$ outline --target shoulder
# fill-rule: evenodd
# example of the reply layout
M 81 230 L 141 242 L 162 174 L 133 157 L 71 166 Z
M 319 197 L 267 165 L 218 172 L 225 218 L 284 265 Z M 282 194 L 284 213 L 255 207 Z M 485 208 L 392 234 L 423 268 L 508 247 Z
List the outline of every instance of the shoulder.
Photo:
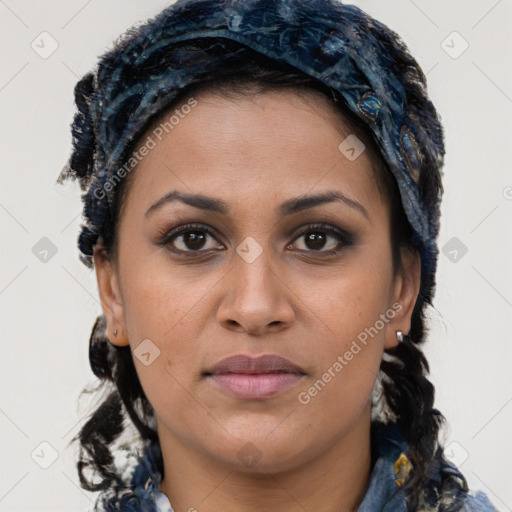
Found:
M 464 512 L 499 512 L 497 508 L 491 503 L 489 499 L 485 493 L 481 491 L 477 491 L 476 493 L 469 493 L 466 499 L 464 508 Z
M 443 453 L 440 448 L 431 462 L 421 493 L 419 510 L 426 512 L 441 510 L 464 512 L 500 512 L 492 503 L 484 491 L 479 490 L 475 491 L 470 490 L 466 479 L 459 469 L 455 464 L 444 457 Z

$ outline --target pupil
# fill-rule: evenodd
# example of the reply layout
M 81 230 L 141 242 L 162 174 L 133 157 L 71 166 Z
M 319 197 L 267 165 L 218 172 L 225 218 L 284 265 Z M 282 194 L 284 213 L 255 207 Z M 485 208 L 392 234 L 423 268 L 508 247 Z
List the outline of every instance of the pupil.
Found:
M 323 234 L 316 232 L 311 232 L 306 238 L 306 246 L 307 244 L 310 249 L 318 250 L 322 248 L 324 246 L 325 242 L 325 234 Z
M 185 235 L 185 243 L 189 249 L 200 249 L 204 244 L 205 236 L 199 232 L 189 232 L 189 233 Z

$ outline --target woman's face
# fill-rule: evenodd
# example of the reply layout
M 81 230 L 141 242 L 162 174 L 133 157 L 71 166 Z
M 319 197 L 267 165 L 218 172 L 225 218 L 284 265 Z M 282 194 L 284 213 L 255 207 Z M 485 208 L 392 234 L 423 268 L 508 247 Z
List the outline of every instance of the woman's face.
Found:
M 170 130 L 149 131 L 141 140 L 149 149 L 135 170 L 120 220 L 117 264 L 94 255 L 102 306 L 109 322 L 109 338 L 118 345 L 130 345 L 141 384 L 155 411 L 161 446 L 176 453 L 248 470 L 254 467 L 269 472 L 289 469 L 307 463 L 358 431 L 368 434 L 372 393 L 384 349 L 396 346 L 396 330 L 409 331 L 411 314 L 419 287 L 419 257 L 403 252 L 404 269 L 393 277 L 389 209 L 378 188 L 367 151 L 348 139 L 326 99 L 310 94 L 305 102 L 291 91 L 265 93 L 250 98 L 227 100 L 206 92 L 197 96 L 195 106 L 182 114 Z M 280 360 L 250 361 L 266 354 L 288 359 L 289 367 Z M 214 369 L 214 365 L 231 356 L 241 356 Z

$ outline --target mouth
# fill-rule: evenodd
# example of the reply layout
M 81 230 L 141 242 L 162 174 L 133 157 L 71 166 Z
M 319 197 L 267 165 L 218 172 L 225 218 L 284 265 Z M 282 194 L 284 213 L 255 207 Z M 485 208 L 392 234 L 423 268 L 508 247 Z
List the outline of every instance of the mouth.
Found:
M 274 355 L 263 355 L 256 358 L 240 354 L 225 359 L 203 372 L 203 376 L 207 379 L 221 391 L 231 396 L 244 399 L 261 400 L 281 393 L 298 383 L 306 374 L 303 368 L 280 356 Z

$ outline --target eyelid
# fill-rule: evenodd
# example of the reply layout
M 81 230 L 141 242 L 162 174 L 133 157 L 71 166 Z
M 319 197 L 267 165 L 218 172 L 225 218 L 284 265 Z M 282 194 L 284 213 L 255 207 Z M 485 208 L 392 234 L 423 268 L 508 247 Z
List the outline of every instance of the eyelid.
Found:
M 301 226 L 295 236 L 294 240 L 306 233 L 315 231 L 316 230 L 321 231 L 325 231 L 329 233 L 338 235 L 340 238 L 344 238 L 348 239 L 354 237 L 351 233 L 343 229 L 324 222 L 314 222 Z

